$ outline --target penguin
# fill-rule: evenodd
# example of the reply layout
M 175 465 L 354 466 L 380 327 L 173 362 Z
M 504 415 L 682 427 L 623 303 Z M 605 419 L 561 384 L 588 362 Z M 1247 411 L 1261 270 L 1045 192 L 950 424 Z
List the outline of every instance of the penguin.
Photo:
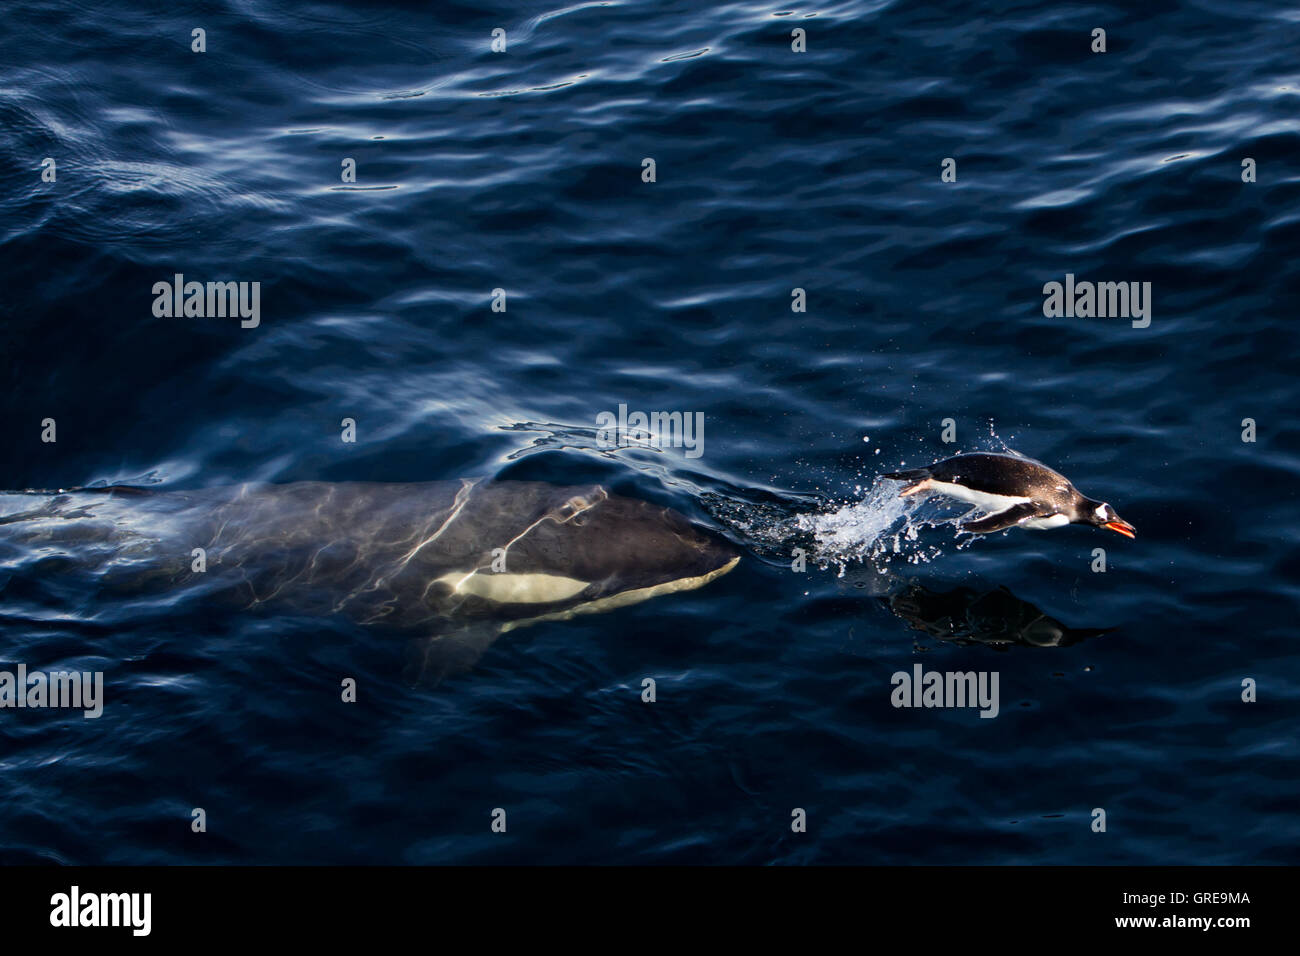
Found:
M 1080 524 L 1109 529 L 1132 539 L 1137 536 L 1134 527 L 1119 517 L 1110 504 L 1088 498 L 1079 492 L 1067 478 L 1043 464 L 1021 456 L 987 453 L 976 453 L 953 457 L 922 468 L 883 474 L 884 478 L 908 483 L 898 494 L 901 498 L 929 490 L 972 505 L 984 516 L 959 522 L 960 529 L 973 533 L 992 533 L 1016 526 L 1036 530 L 1045 530 L 1071 524 Z

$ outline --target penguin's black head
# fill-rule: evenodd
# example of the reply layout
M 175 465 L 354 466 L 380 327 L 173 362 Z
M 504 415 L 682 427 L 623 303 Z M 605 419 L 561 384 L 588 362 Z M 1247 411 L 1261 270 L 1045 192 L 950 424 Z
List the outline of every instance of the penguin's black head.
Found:
M 1112 530 L 1131 539 L 1136 537 L 1135 528 L 1127 522 L 1121 519 L 1109 503 L 1093 501 L 1085 498 L 1078 509 L 1079 516 L 1075 522 Z

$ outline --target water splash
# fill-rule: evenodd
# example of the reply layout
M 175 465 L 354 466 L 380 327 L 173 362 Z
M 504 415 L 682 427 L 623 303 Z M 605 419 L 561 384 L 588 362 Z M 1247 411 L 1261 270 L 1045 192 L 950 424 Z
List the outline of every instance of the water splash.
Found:
M 959 534 L 956 523 L 966 512 L 954 513 L 940 501 L 898 497 L 899 482 L 877 478 L 863 500 L 841 504 L 835 510 L 794 516 L 793 525 L 797 530 L 811 535 L 814 543 L 813 558 L 820 567 L 837 566 L 841 578 L 851 563 L 868 563 L 881 570 L 894 561 L 903 560 L 911 564 L 930 563 L 946 551 L 945 543 L 922 540 L 921 533 L 924 529 L 946 527 L 953 531 L 953 549 L 959 550 L 969 545 L 973 537 Z
M 976 536 L 961 533 L 956 524 L 969 510 L 941 499 L 899 498 L 899 483 L 878 477 L 862 497 L 863 486 L 855 487 L 852 499 L 829 499 L 803 495 L 797 500 L 748 501 L 706 492 L 700 499 L 706 510 L 751 552 L 775 564 L 788 564 L 798 547 L 804 550 L 810 563 L 822 569 L 835 568 L 842 579 L 855 564 L 867 572 L 884 573 L 894 562 L 903 561 L 913 565 L 929 563 L 948 551 L 965 549 Z M 945 527 L 953 533 L 951 539 L 922 536 L 923 531 Z
M 841 578 L 850 564 L 870 564 L 879 572 L 898 559 L 914 565 L 932 562 L 948 550 L 965 550 L 980 536 L 960 532 L 959 522 L 974 510 L 939 496 L 898 497 L 902 484 L 875 475 L 864 499 L 829 502 L 820 512 L 797 514 L 786 524 L 790 535 L 812 536 L 813 557 L 820 567 L 838 567 Z M 984 452 L 1026 457 L 999 435 L 994 420 L 987 421 L 988 435 L 976 437 L 973 449 L 957 449 L 944 456 Z M 923 542 L 921 531 L 946 527 L 953 535 L 949 541 L 936 542 L 933 535 Z M 896 466 L 901 470 L 918 465 L 900 460 Z M 922 451 L 923 464 L 935 457 Z M 863 485 L 855 486 L 854 495 L 863 495 Z M 869 443 L 869 436 L 863 436 L 864 443 Z
M 899 561 L 913 565 L 928 564 L 947 552 L 966 550 L 981 536 L 960 531 L 960 522 L 979 510 L 938 495 L 927 495 L 899 498 L 902 483 L 879 477 L 880 463 L 861 460 L 858 481 L 850 493 L 833 497 L 775 492 L 762 501 L 748 500 L 751 496 L 704 493 L 699 496 L 706 510 L 755 553 L 777 564 L 790 561 L 794 548 L 803 548 L 811 562 L 823 569 L 835 567 L 841 579 L 854 564 L 868 572 L 882 573 Z M 984 452 L 1026 457 L 999 434 L 992 419 L 987 424 L 988 435 L 979 435 L 968 449 L 958 447 L 939 457 L 923 447 L 910 462 L 901 458 L 893 467 L 902 470 L 948 456 Z M 922 534 L 937 529 L 945 529 L 950 535 Z M 824 482 L 835 483 L 834 474 L 822 475 Z M 864 443 L 870 444 L 870 436 L 863 436 Z
M 881 572 L 892 562 L 902 560 L 914 565 L 932 562 L 948 550 L 965 550 L 980 536 L 960 532 L 959 522 L 975 511 L 940 496 L 925 495 L 905 498 L 898 497 L 901 483 L 875 476 L 865 498 L 855 501 L 842 501 L 830 510 L 796 515 L 791 523 L 796 531 L 813 536 L 815 561 L 822 567 L 837 566 L 841 578 L 852 563 L 869 564 Z M 970 451 L 954 450 L 952 455 L 976 452 L 988 452 L 1025 457 L 998 434 L 995 423 L 989 420 L 987 437 L 981 436 Z M 921 531 L 938 528 L 950 529 L 953 537 L 947 542 L 936 542 L 933 535 L 923 542 Z M 899 469 L 917 466 L 899 461 Z M 854 494 L 862 494 L 862 486 L 857 486 Z

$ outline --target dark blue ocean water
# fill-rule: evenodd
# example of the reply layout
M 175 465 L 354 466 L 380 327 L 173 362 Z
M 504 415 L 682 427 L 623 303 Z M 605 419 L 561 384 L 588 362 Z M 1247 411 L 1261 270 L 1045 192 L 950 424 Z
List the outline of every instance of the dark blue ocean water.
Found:
M 471 672 L 432 687 L 403 679 L 399 638 L 339 620 L 232 616 L 182 595 L 150 605 L 28 598 L 49 554 L 29 553 L 0 566 L 0 666 L 104 671 L 107 703 L 99 720 L 64 711 L 0 710 L 0 860 L 79 863 L 682 862 L 729 863 L 1294 863 L 1300 860 L 1297 617 L 1300 606 L 1300 429 L 1296 428 L 1300 224 L 1300 16 L 1289 4 L 1235 0 L 1138 4 L 776 3 L 60 3 L 7 7 L 0 54 L 0 488 L 54 488 L 120 482 L 181 489 L 253 481 L 425 481 L 466 476 L 591 483 L 672 506 L 736 543 L 738 569 L 702 590 L 504 635 Z M 1043 459 L 1137 526 L 1136 541 L 1084 527 L 958 539 L 949 525 L 884 529 L 896 506 L 870 489 L 876 473 L 1003 446 Z M 1001 714 L 891 707 L 892 673 L 925 668 L 999 673 Z M 260 322 L 153 315 L 153 283 L 186 278 L 261 282 Z M 618 407 L 704 413 L 704 450 L 600 447 L 595 417 Z M 1065 278 L 1151 283 L 1151 321 L 1044 316 L 1042 287 Z M 816 556 L 803 575 L 789 568 L 794 545 Z M 342 677 L 359 681 L 359 702 L 339 702 Z M 190 832 L 193 807 L 207 811 L 207 833 Z M 658 680 L 657 702 L 640 701 L 643 678 Z M 489 831 L 496 807 L 508 811 L 507 833 Z M 807 833 L 791 832 L 792 809 L 807 810 Z M 943 158 L 957 160 L 957 182 L 940 181 Z M 342 419 L 356 420 L 358 441 L 340 441 Z

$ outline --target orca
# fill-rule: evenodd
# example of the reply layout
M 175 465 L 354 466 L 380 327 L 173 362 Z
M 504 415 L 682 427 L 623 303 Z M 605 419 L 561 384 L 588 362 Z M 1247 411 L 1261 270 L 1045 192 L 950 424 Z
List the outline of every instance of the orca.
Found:
M 610 493 L 600 485 L 561 486 L 538 482 L 461 480 L 451 482 L 250 484 L 179 492 L 118 485 L 61 492 L 0 493 L 0 574 L 81 575 L 96 597 L 198 589 L 207 603 L 310 615 L 340 614 L 365 625 L 377 625 L 438 638 L 470 632 L 475 658 L 497 634 L 539 622 L 616 609 L 666 594 L 699 588 L 734 568 L 740 556 L 726 541 L 695 526 L 676 510 Z

